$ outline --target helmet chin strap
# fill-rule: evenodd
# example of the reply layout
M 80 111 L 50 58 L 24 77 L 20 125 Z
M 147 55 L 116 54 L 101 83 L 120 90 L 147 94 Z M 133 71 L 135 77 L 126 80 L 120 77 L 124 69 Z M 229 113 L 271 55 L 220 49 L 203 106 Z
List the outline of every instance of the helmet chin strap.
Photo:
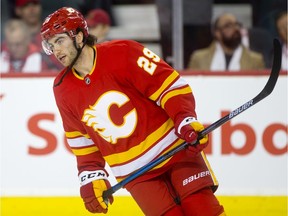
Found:
M 86 44 L 87 39 L 86 36 L 83 42 L 83 46 L 79 48 L 78 48 L 76 43 L 76 39 L 74 38 L 73 42 L 74 46 L 77 50 L 77 54 L 73 61 L 72 62 L 66 69 L 66 70 L 61 77 L 58 83 L 57 83 L 53 86 L 55 87 L 59 86 L 62 82 L 64 78 L 70 70 L 71 70 L 78 59 L 82 51 Z

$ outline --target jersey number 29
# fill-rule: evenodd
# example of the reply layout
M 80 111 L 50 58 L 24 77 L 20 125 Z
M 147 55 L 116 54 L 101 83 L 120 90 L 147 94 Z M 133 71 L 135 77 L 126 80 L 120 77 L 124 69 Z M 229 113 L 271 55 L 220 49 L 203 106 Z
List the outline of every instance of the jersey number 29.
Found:
M 145 71 L 151 75 L 154 73 L 157 67 L 157 65 L 153 62 L 159 62 L 161 58 L 154 53 L 148 49 L 146 48 L 144 48 L 143 51 L 144 56 L 140 56 L 137 61 L 137 63 L 139 67 L 144 69 Z

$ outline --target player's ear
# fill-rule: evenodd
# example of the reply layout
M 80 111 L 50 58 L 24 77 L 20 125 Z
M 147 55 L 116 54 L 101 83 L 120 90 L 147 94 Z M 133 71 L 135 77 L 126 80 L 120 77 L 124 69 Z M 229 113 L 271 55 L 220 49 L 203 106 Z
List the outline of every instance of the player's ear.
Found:
M 83 32 L 81 31 L 80 30 L 77 34 L 75 40 L 76 38 L 76 43 L 79 44 L 83 42 L 84 38 Z

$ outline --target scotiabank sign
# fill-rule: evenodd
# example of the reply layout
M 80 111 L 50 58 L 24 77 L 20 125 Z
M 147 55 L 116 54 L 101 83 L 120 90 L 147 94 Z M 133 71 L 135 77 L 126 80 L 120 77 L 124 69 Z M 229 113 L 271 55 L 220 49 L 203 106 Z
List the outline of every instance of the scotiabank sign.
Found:
M 5 78 L 1 80 L 1 99 L 0 103 L 1 111 L 1 191 L 2 195 L 78 195 L 78 182 L 75 158 L 69 149 L 65 139 L 61 120 L 54 101 L 52 89 L 53 78 L 46 77 L 30 78 Z M 207 156 L 220 184 L 217 194 L 230 195 L 283 195 L 287 186 L 287 75 L 281 75 L 274 91 L 270 96 L 226 123 L 221 127 L 210 133 L 210 144 L 206 150 Z M 267 80 L 268 76 L 183 76 L 192 87 L 196 100 L 196 110 L 200 121 L 206 125 L 210 124 L 229 113 L 233 110 L 251 99 L 262 90 Z M 111 176 L 112 185 L 116 183 Z
M 256 132 L 252 126 L 248 124 L 243 123 L 239 123 L 233 124 L 229 121 L 223 125 L 221 129 L 221 154 L 224 155 L 234 154 L 239 155 L 246 155 L 252 153 L 256 146 Z M 71 152 L 65 138 L 64 133 L 62 139 L 58 140 L 56 136 L 53 132 L 41 127 L 41 124 L 49 123 L 53 124 L 57 122 L 55 122 L 55 113 L 39 113 L 30 117 L 27 123 L 28 130 L 32 136 L 35 136 L 45 140 L 45 145 L 36 146 L 32 145 L 28 145 L 28 154 L 38 156 L 44 156 L 52 153 L 57 150 L 57 146 L 59 143 L 63 143 L 65 148 L 68 152 Z M 267 126 L 259 138 L 261 139 L 263 145 L 263 149 L 268 153 L 272 155 L 283 155 L 287 153 L 287 145 L 279 146 L 277 144 L 277 140 L 273 139 L 277 133 L 287 134 L 287 125 L 279 123 L 272 123 Z M 231 138 L 235 132 L 241 132 L 245 138 L 245 144 L 241 147 L 235 147 L 232 142 Z M 213 154 L 212 146 L 214 145 L 213 136 L 213 132 L 209 136 L 210 144 L 205 151 L 207 155 Z M 230 113 L 227 111 L 221 111 L 221 117 L 222 117 Z

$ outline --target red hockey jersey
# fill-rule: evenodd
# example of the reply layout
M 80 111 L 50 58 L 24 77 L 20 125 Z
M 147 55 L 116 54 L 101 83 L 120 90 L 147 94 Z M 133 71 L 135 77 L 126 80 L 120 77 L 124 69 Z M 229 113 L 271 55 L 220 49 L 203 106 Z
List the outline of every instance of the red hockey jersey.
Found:
M 125 40 L 119 40 L 98 44 L 94 47 L 96 54 L 94 65 L 92 70 L 86 77 L 82 78 L 72 69 L 65 77 L 60 85 L 54 88 L 55 99 L 61 115 L 66 136 L 69 144 L 77 159 L 79 173 L 86 170 L 96 170 L 104 167 L 106 161 L 110 166 L 115 177 L 119 180 L 183 142 L 175 134 L 174 121 L 190 116 L 196 117 L 195 108 L 195 103 L 191 88 L 179 75 L 174 69 L 162 60 L 154 53 L 137 42 Z M 55 78 L 55 84 L 59 81 L 65 70 Z M 170 160 L 168 159 L 154 169 L 162 167 Z

